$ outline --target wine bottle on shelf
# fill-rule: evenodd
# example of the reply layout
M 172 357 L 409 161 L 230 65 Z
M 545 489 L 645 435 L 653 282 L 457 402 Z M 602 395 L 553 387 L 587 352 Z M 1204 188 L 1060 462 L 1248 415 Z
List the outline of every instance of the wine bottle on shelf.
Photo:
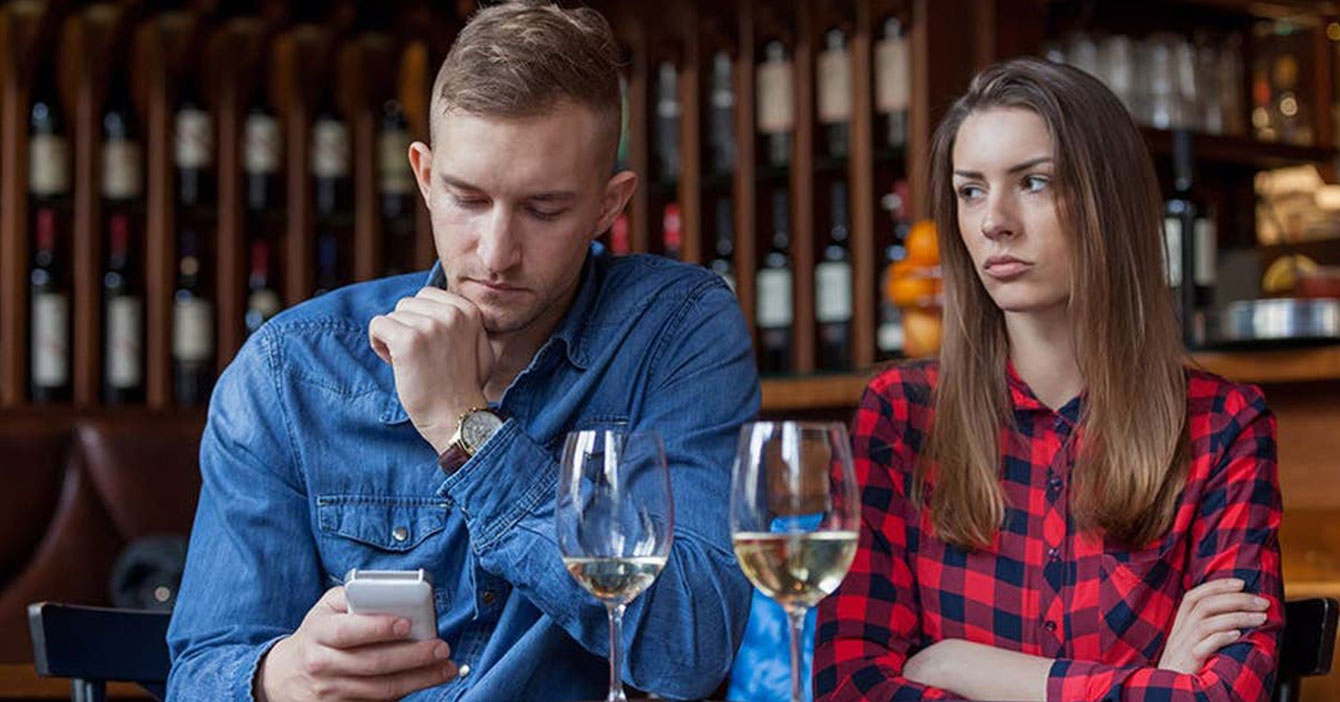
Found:
M 682 259 L 682 227 L 681 210 L 678 203 L 672 202 L 666 204 L 663 211 L 662 224 L 662 232 L 664 251 L 666 257 L 676 260 Z
M 732 200 L 728 197 L 720 197 L 715 202 L 713 219 L 715 236 L 714 254 L 709 263 L 709 267 L 724 279 L 732 291 L 736 290 L 736 282 L 733 257 L 734 251 L 734 228 Z
M 244 123 L 243 136 L 243 180 L 245 195 L 245 216 L 247 236 L 251 243 L 253 255 L 257 244 L 263 245 L 267 252 L 267 283 L 274 290 L 279 289 L 279 282 L 273 272 L 277 269 L 269 267 L 269 252 L 276 249 L 284 234 L 284 220 L 282 186 L 280 171 L 283 151 L 282 132 L 278 120 L 265 105 L 258 103 L 250 108 Z M 254 329 L 249 318 L 246 323 L 249 331 Z
M 394 275 L 414 270 L 415 238 L 416 228 L 414 198 L 416 194 L 414 177 L 409 165 L 407 156 L 411 140 L 403 110 L 396 100 L 388 100 L 383 107 L 378 143 L 377 178 L 383 239 L 384 263 L 384 275 Z
M 350 186 L 350 146 L 348 125 L 337 115 L 332 94 L 327 89 L 312 126 L 311 153 L 311 171 L 314 195 L 315 239 L 317 280 L 314 294 L 320 295 L 348 281 L 343 265 L 353 218 L 348 209 Z
M 736 155 L 734 115 L 735 101 L 733 82 L 733 66 L 731 54 L 723 49 L 713 53 L 708 119 L 708 129 L 709 161 L 711 172 L 717 174 L 725 174 L 734 171 Z
M 827 242 L 822 252 L 822 259 L 815 267 L 815 306 L 819 340 L 819 367 L 824 370 L 843 370 L 850 367 L 852 306 L 852 272 L 849 248 L 849 221 L 846 183 L 840 179 L 831 183 L 829 197 L 830 224 L 828 229 Z
M 847 158 L 850 146 L 850 122 L 852 107 L 851 57 L 846 36 L 840 29 L 834 28 L 825 33 L 825 47 L 817 57 L 817 75 L 822 78 L 816 82 L 819 121 L 823 126 L 824 149 L 827 156 L 834 158 Z
M 34 83 L 30 108 L 28 190 L 30 225 L 34 243 L 29 283 L 30 324 L 29 395 L 34 403 L 62 402 L 70 398 L 70 360 L 71 338 L 69 266 L 62 240 L 70 221 L 71 163 L 61 104 L 56 87 L 54 63 L 49 57 L 40 64 Z
M 886 239 L 883 251 L 879 290 L 879 320 L 876 332 L 876 343 L 880 360 L 900 359 L 904 354 L 904 332 L 901 309 L 886 295 L 895 264 L 907 258 L 906 243 L 911 224 L 907 209 L 908 200 L 908 182 L 900 180 L 896 182 L 890 192 L 881 198 L 881 208 L 888 212 L 891 235 Z
M 882 36 L 875 46 L 875 104 L 880 124 L 877 134 L 881 135 L 886 145 L 895 149 L 901 149 L 906 145 L 911 81 L 909 40 L 904 25 L 897 18 L 891 17 L 884 22 Z
M 785 46 L 781 41 L 771 40 L 764 45 L 763 58 L 757 69 L 757 110 L 756 114 L 757 130 L 762 141 L 759 151 L 764 157 L 767 164 L 776 167 L 785 167 L 790 163 L 794 128 L 793 65 Z
M 199 100 L 194 81 L 188 80 L 183 82 L 179 91 L 179 101 L 174 120 L 174 159 L 177 183 L 177 201 L 184 209 L 183 215 L 210 218 L 213 213 L 193 211 L 205 208 L 216 201 L 216 190 L 212 167 L 214 163 L 214 132 L 211 116 Z
M 1184 341 L 1191 347 L 1205 341 L 1206 312 L 1214 303 L 1214 290 L 1217 274 L 1217 227 L 1211 212 L 1195 186 L 1191 136 L 1186 130 L 1175 130 L 1173 134 L 1173 193 L 1165 202 L 1165 258 L 1168 283 L 1175 292 L 1176 304 L 1183 319 Z M 1185 250 L 1183 238 L 1188 227 L 1191 231 L 1190 251 Z M 1191 290 L 1185 290 L 1187 266 L 1192 269 Z
M 211 392 L 214 378 L 213 366 L 215 353 L 213 304 L 209 298 L 204 253 L 198 232 L 188 226 L 181 229 L 178 238 L 178 273 L 176 290 L 174 295 L 172 349 L 174 381 L 174 399 L 179 406 L 192 406 L 207 403 Z
M 132 241 L 143 231 L 140 225 L 143 208 L 143 174 L 141 146 L 136 138 L 128 91 L 122 82 L 114 80 L 109 91 L 103 124 L 101 195 L 108 251 L 103 279 L 103 400 L 110 405 L 141 402 L 143 398 L 143 317 L 138 268 L 132 255 Z
M 268 320 L 283 309 L 282 301 L 270 278 L 271 265 L 269 244 L 263 238 L 252 241 L 250 255 L 250 268 L 248 280 L 248 296 L 245 323 L 248 333 L 254 333 Z
M 656 86 L 657 93 L 654 138 L 654 152 L 656 159 L 656 176 L 662 183 L 672 183 L 678 180 L 681 168 L 679 134 L 681 109 L 678 86 L 678 73 L 675 63 L 668 61 L 663 61 L 658 64 Z
M 789 253 L 790 243 L 790 208 L 788 194 L 785 188 L 777 188 L 771 193 L 772 237 L 756 276 L 757 293 L 756 306 L 756 323 L 759 329 L 759 368 L 761 373 L 770 374 L 784 373 L 790 370 L 793 319 L 792 286 L 792 271 Z

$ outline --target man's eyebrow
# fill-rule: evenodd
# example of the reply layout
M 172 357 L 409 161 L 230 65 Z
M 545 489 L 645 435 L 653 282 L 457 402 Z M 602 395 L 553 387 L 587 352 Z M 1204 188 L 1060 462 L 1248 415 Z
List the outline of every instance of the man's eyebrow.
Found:
M 535 193 L 525 196 L 524 200 L 536 202 L 561 203 L 572 201 L 577 198 L 577 192 L 566 190 L 555 190 Z M 440 178 L 448 185 L 459 190 L 475 192 L 482 192 L 483 188 L 467 181 L 447 174 L 441 174 Z

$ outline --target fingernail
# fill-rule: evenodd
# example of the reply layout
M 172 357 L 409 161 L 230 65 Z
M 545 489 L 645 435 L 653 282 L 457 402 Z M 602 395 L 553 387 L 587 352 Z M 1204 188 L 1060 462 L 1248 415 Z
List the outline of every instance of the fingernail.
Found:
M 1260 622 L 1264 622 L 1267 618 L 1266 613 L 1262 612 L 1258 613 L 1252 613 L 1249 618 L 1254 621 Z
M 436 659 L 444 660 L 448 658 L 449 654 L 449 649 L 446 643 L 439 643 L 434 649 L 433 653 Z
M 408 635 L 411 626 L 409 621 L 405 619 L 400 619 L 395 622 L 393 629 L 396 635 L 400 636 L 404 636 Z
M 455 664 L 447 663 L 442 667 L 442 674 L 445 679 L 452 679 L 457 673 Z
M 1232 578 L 1227 581 L 1230 586 L 1237 588 L 1241 588 L 1245 586 L 1245 582 L 1243 580 L 1236 578 Z
M 1261 608 L 1265 608 L 1269 606 L 1269 602 L 1267 599 L 1260 597 L 1255 597 L 1253 601 L 1256 606 Z

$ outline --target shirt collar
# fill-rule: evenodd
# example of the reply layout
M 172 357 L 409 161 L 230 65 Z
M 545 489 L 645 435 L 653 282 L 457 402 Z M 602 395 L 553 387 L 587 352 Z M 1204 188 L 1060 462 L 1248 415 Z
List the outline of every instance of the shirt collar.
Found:
M 1078 424 L 1085 394 L 1082 393 L 1055 410 L 1049 407 L 1039 399 L 1018 373 L 1012 361 L 1007 361 L 1007 382 L 1012 408 L 1019 419 L 1024 419 L 1037 413 L 1041 413 L 1054 416 L 1058 430 L 1063 428 L 1069 430 Z

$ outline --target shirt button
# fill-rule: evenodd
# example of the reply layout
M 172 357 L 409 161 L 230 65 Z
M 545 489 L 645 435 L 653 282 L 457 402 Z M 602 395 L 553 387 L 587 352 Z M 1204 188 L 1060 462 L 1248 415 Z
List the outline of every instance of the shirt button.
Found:
M 1059 492 L 1063 485 L 1062 479 L 1058 476 L 1053 476 L 1049 481 L 1049 487 L 1054 491 Z
M 1057 628 L 1056 622 L 1052 620 L 1047 620 L 1044 624 L 1044 628 L 1049 632 L 1055 632 Z
M 1053 547 L 1049 548 L 1047 554 L 1050 561 L 1055 562 L 1060 560 L 1060 553 L 1059 549 Z
M 458 672 L 458 676 L 462 678 L 466 677 L 470 674 L 471 670 L 469 664 L 464 664 L 459 667 Z
M 494 592 L 490 590 L 483 592 L 481 597 L 483 604 L 490 605 L 494 603 L 496 596 Z
M 397 542 L 403 542 L 408 538 L 409 534 L 408 529 L 403 526 L 397 526 L 392 531 L 392 538 Z

